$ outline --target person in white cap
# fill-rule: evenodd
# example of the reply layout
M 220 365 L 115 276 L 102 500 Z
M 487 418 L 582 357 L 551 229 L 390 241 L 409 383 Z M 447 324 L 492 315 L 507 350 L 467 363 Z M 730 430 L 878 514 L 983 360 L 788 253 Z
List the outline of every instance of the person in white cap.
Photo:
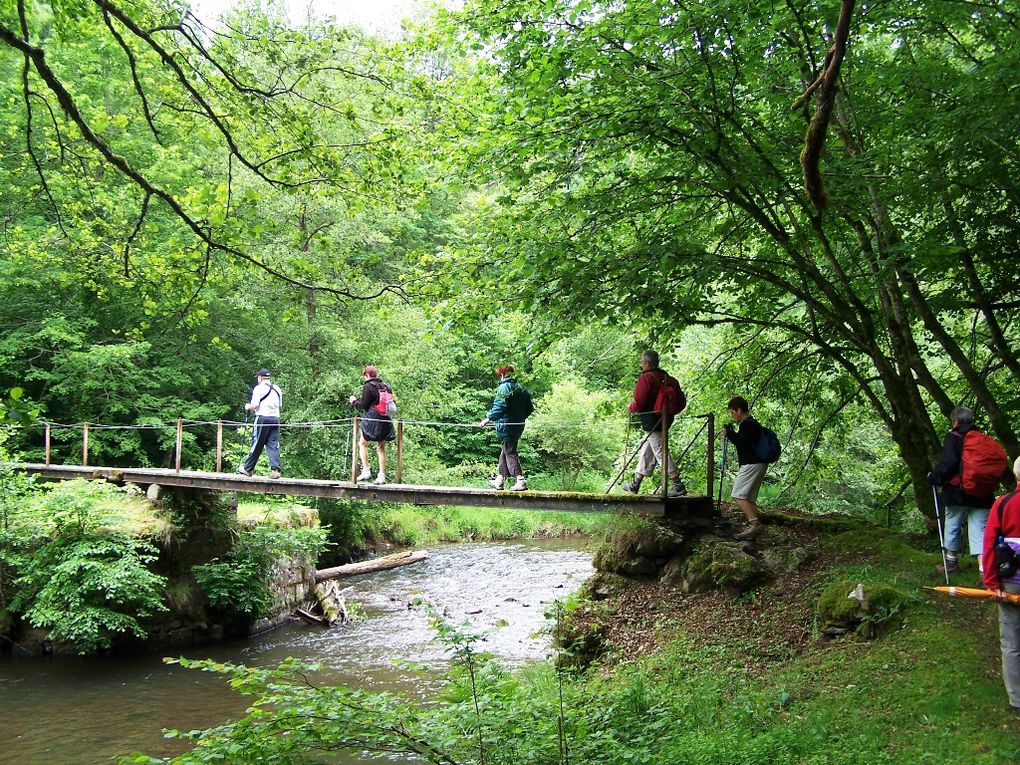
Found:
M 250 401 L 244 406 L 246 410 L 255 412 L 251 444 L 248 454 L 243 464 L 238 467 L 237 472 L 251 477 L 262 451 L 266 450 L 271 468 L 270 479 L 278 479 L 281 474 L 279 443 L 280 413 L 282 406 L 282 393 L 279 387 L 271 382 L 269 369 L 263 368 L 256 373 L 257 383 L 252 392 Z

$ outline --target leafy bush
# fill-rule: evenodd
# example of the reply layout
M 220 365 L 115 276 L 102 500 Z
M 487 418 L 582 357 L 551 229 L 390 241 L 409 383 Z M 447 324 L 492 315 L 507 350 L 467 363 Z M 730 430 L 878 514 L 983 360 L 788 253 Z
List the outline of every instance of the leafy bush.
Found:
M 532 431 L 531 438 L 548 466 L 552 466 L 558 471 L 563 490 L 572 490 L 576 485 L 581 472 L 587 470 L 608 474 L 621 444 L 620 418 L 612 417 L 609 407 L 611 396 L 605 392 L 588 392 L 572 381 L 555 384 L 550 392 L 538 402 L 536 411 L 527 424 Z
M 29 550 L 31 543 L 23 536 L 14 596 L 9 607 L 36 627 L 49 628 L 51 640 L 73 644 L 83 654 L 110 647 L 114 635 L 128 633 L 143 639 L 146 634 L 138 619 L 167 608 L 161 600 L 167 579 L 148 570 L 147 565 L 156 559 L 156 548 L 149 543 L 102 529 L 103 517 L 100 509 L 118 490 L 111 486 L 96 482 L 76 481 L 62 484 L 49 491 L 42 505 L 53 522 L 52 536 L 35 550 Z
M 240 533 L 237 543 L 225 559 L 192 567 L 192 571 L 209 604 L 216 608 L 246 614 L 254 618 L 264 615 L 272 604 L 271 578 L 274 564 L 284 557 L 300 557 L 314 561 L 326 545 L 326 530 L 318 527 L 278 528 L 267 526 L 260 526 Z

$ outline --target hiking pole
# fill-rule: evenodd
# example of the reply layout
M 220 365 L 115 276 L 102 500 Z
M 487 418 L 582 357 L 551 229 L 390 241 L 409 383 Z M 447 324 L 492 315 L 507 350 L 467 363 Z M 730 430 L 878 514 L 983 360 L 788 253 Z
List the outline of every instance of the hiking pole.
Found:
M 640 442 L 637 448 L 626 461 L 623 465 L 621 469 L 608 486 L 605 493 L 608 494 L 616 484 L 626 471 L 631 462 L 644 446 L 648 440 L 653 431 L 648 431 L 645 435 L 644 439 Z
M 717 503 L 717 512 L 721 510 L 721 499 L 723 491 L 723 483 L 725 475 L 726 463 L 728 448 L 728 441 L 724 437 L 721 462 L 720 475 Z
M 933 484 L 932 488 L 934 504 L 935 504 L 937 526 L 939 535 L 940 547 L 943 563 L 943 568 L 947 585 L 950 585 L 950 580 L 945 548 L 942 524 L 943 520 L 940 511 L 940 503 L 938 497 L 937 489 Z

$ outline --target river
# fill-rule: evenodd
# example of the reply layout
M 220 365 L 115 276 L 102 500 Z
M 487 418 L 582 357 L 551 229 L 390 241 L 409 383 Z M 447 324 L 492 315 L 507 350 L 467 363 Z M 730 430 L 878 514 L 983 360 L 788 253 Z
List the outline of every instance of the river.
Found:
M 472 630 L 487 632 L 480 647 L 513 665 L 544 658 L 548 649 L 544 611 L 548 604 L 575 591 L 592 572 L 590 550 L 579 539 L 446 545 L 430 548 L 430 558 L 423 563 L 345 581 L 344 595 L 359 605 L 363 616 L 352 624 L 329 630 L 297 622 L 250 641 L 194 648 L 173 654 L 269 667 L 290 656 L 324 665 L 317 681 L 424 696 L 430 690 L 430 679 L 397 664 L 405 660 L 441 671 L 447 665 L 442 646 L 434 642 L 425 610 L 410 605 L 419 598 L 432 604 L 453 623 L 470 622 Z M 157 757 L 181 752 L 182 744 L 161 737 L 163 727 L 189 730 L 219 724 L 244 710 L 247 701 L 229 688 L 222 676 L 162 664 L 161 655 L 41 659 L 5 659 L 0 662 L 0 762 L 21 765 L 109 765 L 118 756 L 140 750 Z

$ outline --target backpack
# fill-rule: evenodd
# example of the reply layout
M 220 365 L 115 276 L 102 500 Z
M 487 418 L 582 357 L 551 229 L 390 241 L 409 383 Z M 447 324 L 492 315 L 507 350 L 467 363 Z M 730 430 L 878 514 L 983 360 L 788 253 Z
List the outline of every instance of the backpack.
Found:
M 515 423 L 522 422 L 533 413 L 535 408 L 531 394 L 526 388 L 515 381 L 513 381 L 506 399 L 507 411 L 507 420 Z
M 388 416 L 396 415 L 397 408 L 393 394 L 388 386 L 383 385 L 380 389 L 379 394 L 379 401 L 372 407 L 378 414 Z
M 762 436 L 756 446 L 755 454 L 759 462 L 770 464 L 779 460 L 782 450 L 780 441 L 776 433 L 770 429 L 762 426 Z
M 663 376 L 653 407 L 654 412 L 663 414 L 669 417 L 674 417 L 686 408 L 687 399 L 677 380 L 663 371 Z
M 953 483 L 961 487 L 965 493 L 973 497 L 985 497 L 994 494 L 1008 467 L 1008 459 L 1004 448 L 993 438 L 977 430 L 970 430 L 962 436 L 961 463 L 958 484 L 954 476 Z
M 1019 563 L 1017 554 L 1005 540 L 1001 533 L 997 536 L 994 550 L 996 566 L 998 573 L 1001 578 L 1011 577 L 1016 573 Z M 1015 491 L 1003 496 L 997 505 L 999 514 L 998 525 L 1001 532 L 1003 512 L 1007 504 L 1019 493 Z

